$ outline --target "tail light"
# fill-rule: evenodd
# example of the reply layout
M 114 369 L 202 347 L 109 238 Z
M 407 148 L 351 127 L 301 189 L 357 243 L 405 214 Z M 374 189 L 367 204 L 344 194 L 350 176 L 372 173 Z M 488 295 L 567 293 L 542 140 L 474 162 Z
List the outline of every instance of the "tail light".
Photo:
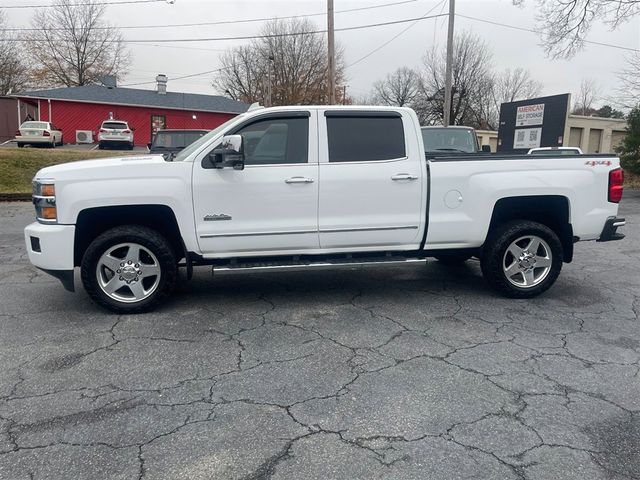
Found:
M 16 136 L 21 136 L 21 134 L 20 130 L 16 130 L 15 135 Z
M 621 167 L 613 170 L 609 172 L 608 199 L 609 202 L 615 203 L 619 203 L 622 197 L 623 193 L 624 175 L 624 171 Z
M 50 132 L 45 130 L 44 132 L 43 130 L 42 136 L 43 136 L 47 137 L 51 135 Z
M 101 134 L 108 133 L 107 130 L 103 129 L 100 129 L 99 132 Z
M 127 129 L 125 131 L 124 129 L 122 133 L 125 134 L 130 134 L 131 132 L 131 130 Z

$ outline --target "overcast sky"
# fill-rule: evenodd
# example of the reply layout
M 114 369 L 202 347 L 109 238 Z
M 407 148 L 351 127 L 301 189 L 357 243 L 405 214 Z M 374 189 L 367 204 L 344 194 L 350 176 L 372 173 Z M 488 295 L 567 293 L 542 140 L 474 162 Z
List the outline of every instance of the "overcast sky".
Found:
M 486 40 L 492 52 L 495 66 L 499 69 L 521 67 L 529 69 L 534 77 L 544 84 L 543 94 L 576 93 L 582 78 L 594 78 L 600 87 L 603 98 L 612 93 L 617 85 L 615 73 L 624 67 L 624 51 L 602 46 L 588 45 L 571 60 L 553 60 L 546 57 L 536 34 L 502 27 L 456 17 L 456 31 L 471 30 Z M 326 10 L 326 0 L 175 0 L 175 4 L 156 3 L 133 5 L 114 5 L 107 8 L 108 21 L 117 26 L 205 22 L 320 13 Z M 169 76 L 168 90 L 173 91 L 214 94 L 210 75 L 172 81 L 171 78 L 215 69 L 220 66 L 218 57 L 225 49 L 244 42 L 218 41 L 212 42 L 152 45 L 129 44 L 133 60 L 124 84 L 153 81 L 156 73 L 165 73 Z M 347 92 L 360 97 L 369 92 L 374 81 L 401 66 L 419 67 L 425 51 L 435 44 L 444 45 L 446 41 L 446 17 L 419 21 L 405 33 L 372 55 L 347 69 Z M 527 0 L 523 8 L 513 6 L 510 0 L 457 0 L 457 13 L 531 29 L 537 27 L 536 20 L 535 0 Z M 356 12 L 336 13 L 335 24 L 338 28 L 419 17 L 433 9 L 432 14 L 447 12 L 447 1 L 414 0 L 399 5 Z M 127 29 L 122 32 L 126 39 L 191 38 L 251 35 L 259 34 L 262 23 L 251 23 L 197 27 L 138 29 Z M 351 64 L 387 41 L 410 24 L 405 23 L 361 30 L 336 33 L 336 39 L 344 49 L 346 64 Z M 602 42 L 640 49 L 640 16 L 611 32 L 605 25 L 595 24 L 587 38 L 592 41 Z M 334 0 L 336 11 L 397 2 L 402 0 Z M 9 22 L 15 26 L 27 26 L 31 11 L 26 10 L 6 10 Z M 45 3 L 39 0 L 5 0 L 2 5 Z M 326 28 L 326 16 L 315 16 L 310 18 L 321 28 Z M 135 88 L 153 88 L 153 85 L 140 85 Z

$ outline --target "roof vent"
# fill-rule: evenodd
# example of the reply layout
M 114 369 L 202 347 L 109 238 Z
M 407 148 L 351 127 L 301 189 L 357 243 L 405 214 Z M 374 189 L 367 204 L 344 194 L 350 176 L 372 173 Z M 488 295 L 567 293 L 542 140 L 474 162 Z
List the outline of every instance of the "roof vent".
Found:
M 157 88 L 157 93 L 160 94 L 166 94 L 167 92 L 167 83 L 168 79 L 166 75 L 164 74 L 159 74 L 156 76 Z
M 117 79 L 115 75 L 104 75 L 99 79 L 103 86 L 107 87 L 108 88 L 113 88 L 117 87 Z

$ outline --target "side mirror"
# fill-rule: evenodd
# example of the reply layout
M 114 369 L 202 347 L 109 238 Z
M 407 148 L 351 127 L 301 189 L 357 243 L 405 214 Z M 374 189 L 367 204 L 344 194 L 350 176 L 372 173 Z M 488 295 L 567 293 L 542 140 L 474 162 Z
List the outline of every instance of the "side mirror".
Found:
M 231 167 L 236 170 L 244 170 L 243 139 L 241 135 L 229 135 L 223 137 L 220 147 L 213 150 L 213 152 L 209 154 L 209 160 L 213 167 L 218 169 L 222 169 L 226 167 Z
M 481 149 L 483 153 L 484 152 L 491 153 L 491 149 L 490 145 L 482 145 Z

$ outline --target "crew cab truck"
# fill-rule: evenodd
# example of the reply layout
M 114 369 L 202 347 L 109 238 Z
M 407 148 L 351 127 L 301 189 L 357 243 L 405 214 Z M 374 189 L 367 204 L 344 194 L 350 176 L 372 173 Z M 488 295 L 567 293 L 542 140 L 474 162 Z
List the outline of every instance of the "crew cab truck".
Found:
M 617 158 L 610 156 L 497 156 L 441 157 L 426 161 L 420 126 L 414 111 L 404 108 L 380 107 L 295 106 L 252 110 L 234 118 L 193 143 L 168 162 L 161 154 L 85 161 L 43 168 L 34 178 L 34 199 L 37 221 L 24 229 L 30 262 L 60 279 L 67 289 L 74 290 L 74 268 L 79 267 L 85 290 L 98 304 L 119 313 L 150 311 L 169 295 L 179 279 L 190 278 L 193 266 L 212 265 L 214 269 L 305 268 L 321 265 L 418 262 L 432 256 L 446 263 L 462 262 L 474 255 L 480 259 L 484 279 L 503 295 L 516 298 L 532 297 L 546 291 L 556 280 L 564 262 L 572 261 L 574 243 L 579 240 L 617 240 L 624 236 L 616 230 L 625 223 L 617 214 L 624 178 Z M 179 267 L 186 267 L 186 275 L 177 276 Z

